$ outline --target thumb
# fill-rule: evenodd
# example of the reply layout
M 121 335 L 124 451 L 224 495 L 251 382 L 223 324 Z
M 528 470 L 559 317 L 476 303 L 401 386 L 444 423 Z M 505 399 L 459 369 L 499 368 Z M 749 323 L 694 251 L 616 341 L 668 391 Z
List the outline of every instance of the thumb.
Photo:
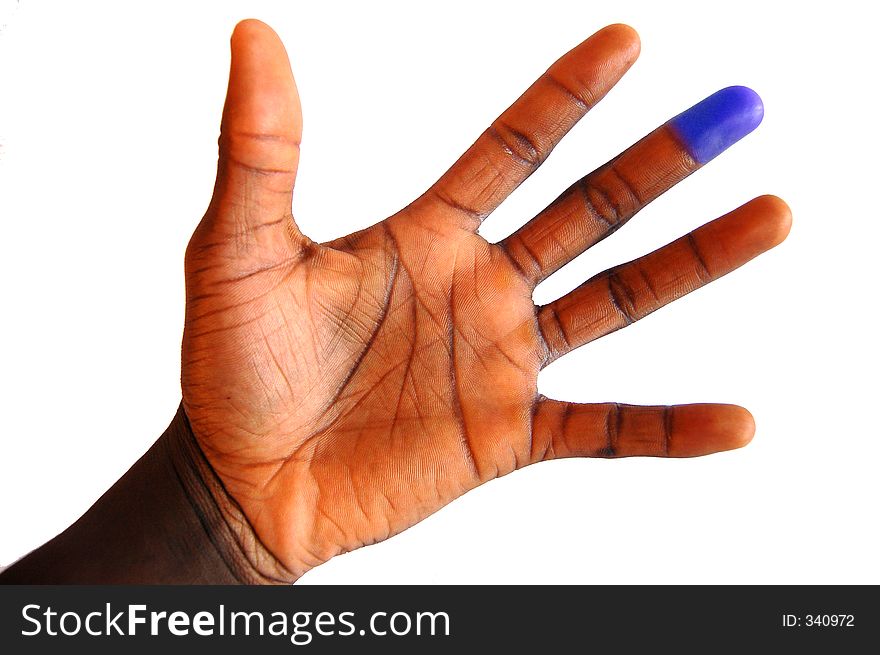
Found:
M 222 117 L 217 178 L 210 207 L 197 232 L 210 231 L 213 240 L 233 241 L 239 254 L 250 253 L 267 263 L 290 254 L 290 245 L 301 246 L 304 240 L 291 215 L 291 200 L 297 168 L 302 130 L 302 118 L 299 97 L 285 48 L 276 33 L 268 25 L 250 18 L 237 24 L 231 38 L 231 63 L 227 95 Z

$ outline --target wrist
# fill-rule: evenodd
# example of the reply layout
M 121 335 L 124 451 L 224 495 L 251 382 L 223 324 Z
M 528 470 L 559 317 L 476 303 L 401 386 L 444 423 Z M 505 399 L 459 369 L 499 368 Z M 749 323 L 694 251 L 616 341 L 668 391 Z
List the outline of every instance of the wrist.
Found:
M 294 582 L 299 576 L 288 569 L 269 551 L 261 541 L 239 505 L 228 492 L 203 453 L 181 403 L 169 429 L 166 433 L 169 458 L 173 465 L 185 494 L 210 539 L 211 545 L 236 579 L 245 584 L 289 584 Z
M 84 515 L 58 536 L 0 573 L 0 583 L 15 584 L 252 584 L 292 582 L 296 577 L 289 574 L 260 543 L 240 509 L 226 493 L 198 446 L 181 406 L 165 432 L 153 445 Z

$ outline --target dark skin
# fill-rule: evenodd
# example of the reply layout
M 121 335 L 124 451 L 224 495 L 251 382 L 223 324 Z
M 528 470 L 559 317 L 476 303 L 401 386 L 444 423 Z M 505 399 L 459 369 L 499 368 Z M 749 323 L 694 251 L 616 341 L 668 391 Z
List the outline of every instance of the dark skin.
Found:
M 436 184 L 403 210 L 363 231 L 319 245 L 300 232 L 290 212 L 302 130 L 298 95 L 283 46 L 272 30 L 258 21 L 244 21 L 233 34 L 231 75 L 221 130 L 218 177 L 211 203 L 186 252 L 187 305 L 182 358 L 183 408 L 158 443 L 78 524 L 3 574 L 4 581 L 179 582 L 290 582 L 335 555 L 383 540 L 406 529 L 478 485 L 528 465 L 560 457 L 697 456 L 744 446 L 754 435 L 753 417 L 742 407 L 710 404 L 661 407 L 570 403 L 543 397 L 536 389 L 539 370 L 571 350 L 622 327 L 739 266 L 785 239 L 791 222 L 787 205 L 773 196 L 760 197 L 647 256 L 600 274 L 559 300 L 537 308 L 531 297 L 535 285 L 624 223 L 646 204 L 699 167 L 665 125 L 567 190 L 543 212 L 501 243 L 490 243 L 475 232 L 482 221 L 538 166 L 563 136 L 616 82 L 639 55 L 638 36 L 622 24 L 605 28 L 563 57 L 488 129 Z

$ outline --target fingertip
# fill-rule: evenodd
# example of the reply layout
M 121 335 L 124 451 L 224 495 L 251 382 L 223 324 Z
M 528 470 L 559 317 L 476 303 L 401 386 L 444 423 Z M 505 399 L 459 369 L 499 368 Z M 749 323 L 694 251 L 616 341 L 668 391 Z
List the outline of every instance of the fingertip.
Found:
M 773 247 L 781 243 L 786 239 L 790 232 L 792 224 L 792 216 L 791 209 L 785 201 L 777 196 L 773 195 L 765 195 L 757 198 L 752 202 L 758 203 L 762 214 L 765 215 L 768 229 L 768 240 Z
M 230 38 L 231 56 L 229 83 L 223 121 L 227 132 L 232 132 L 289 135 L 294 139 L 299 139 L 302 120 L 299 99 L 286 50 L 277 33 L 268 25 L 257 19 L 249 18 L 237 23 Z
M 249 18 L 238 22 L 234 28 L 230 38 L 230 43 L 233 59 L 240 58 L 246 58 L 260 61 L 260 67 L 267 65 L 271 67 L 273 60 L 283 57 L 284 61 L 287 62 L 287 54 L 281 39 L 274 29 L 267 24 L 257 19 Z
M 215 197 L 235 206 L 238 214 L 246 213 L 255 224 L 262 220 L 261 213 L 271 206 L 274 212 L 290 213 L 290 197 L 299 159 L 299 145 L 302 133 L 302 117 L 297 89 L 284 45 L 271 27 L 256 19 L 245 19 L 236 25 L 230 38 L 231 52 L 227 93 L 221 120 L 220 159 Z
M 670 454 L 677 457 L 687 457 L 700 456 L 740 448 L 748 444 L 755 434 L 755 422 L 750 412 L 744 408 L 736 405 L 716 404 L 677 405 L 674 409 L 672 423 L 674 429 Z
M 744 243 L 751 243 L 754 254 L 768 250 L 780 244 L 790 232 L 792 219 L 790 208 L 781 198 L 773 195 L 765 195 L 753 199 L 733 212 L 738 220 L 732 224 L 739 235 L 736 241 Z
M 704 248 L 704 255 L 709 263 L 712 271 L 718 276 L 723 275 L 741 266 L 750 260 L 780 244 L 787 236 L 791 228 L 791 212 L 787 204 L 780 198 L 770 195 L 765 195 L 753 199 L 723 216 L 708 223 L 691 234 Z
M 621 49 L 625 50 L 629 55 L 630 60 L 633 61 L 639 56 L 641 44 L 638 32 L 632 27 L 626 24 L 621 23 L 617 23 L 606 26 L 598 34 L 606 35 L 616 41 Z
M 258 19 L 252 18 L 248 18 L 240 21 L 234 27 L 231 37 L 232 41 L 251 37 L 255 35 L 266 34 L 270 34 L 277 37 L 276 33 L 269 25 Z
M 752 89 L 742 86 L 731 86 L 718 91 L 673 118 L 668 123 L 690 155 L 700 164 L 706 164 L 757 128 L 764 116 L 764 107 L 760 96 Z
M 730 449 L 734 449 L 743 447 L 749 444 L 754 437 L 756 430 L 756 426 L 754 418 L 750 411 L 741 406 L 735 405 L 723 405 L 727 414 L 726 423 L 728 427 L 729 441 L 731 445 Z

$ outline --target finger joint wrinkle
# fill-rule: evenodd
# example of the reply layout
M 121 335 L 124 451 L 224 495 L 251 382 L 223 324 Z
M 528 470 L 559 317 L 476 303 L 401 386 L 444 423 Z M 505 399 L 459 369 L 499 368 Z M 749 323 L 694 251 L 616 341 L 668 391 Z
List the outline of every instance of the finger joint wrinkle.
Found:
M 513 127 L 499 118 L 493 125 L 488 128 L 487 134 L 501 145 L 504 152 L 528 168 L 535 169 L 544 161 L 546 154 L 534 139 L 521 131 Z
M 265 141 L 283 143 L 299 148 L 300 146 L 300 140 L 290 135 L 235 130 L 223 133 L 220 137 L 221 141 L 228 139 L 243 138 L 258 141 Z
M 663 429 L 663 433 L 662 437 L 663 441 L 662 448 L 662 452 L 665 457 L 669 457 L 670 453 L 670 446 L 673 430 L 673 408 L 667 405 L 663 407 L 662 413 Z
M 454 210 L 480 222 L 489 214 L 479 211 L 469 206 L 463 204 L 439 188 L 434 187 L 431 190 L 432 195 L 443 204 Z
M 570 402 L 564 402 L 560 430 L 561 445 L 564 445 L 566 451 L 571 452 L 571 448 L 569 446 L 571 435 L 569 434 L 570 428 L 570 420 L 574 408 L 574 404 Z
M 246 171 L 257 175 L 270 177 L 271 176 L 277 176 L 281 175 L 292 176 L 296 174 L 296 170 L 285 168 L 275 168 L 252 165 L 227 153 L 224 158 L 231 164 Z
M 563 82 L 554 74 L 549 69 L 545 75 L 545 79 L 553 86 L 560 90 L 568 99 L 585 113 L 594 105 L 594 100 L 589 92 L 589 88 L 584 88 L 581 92 L 576 92 L 567 84 Z
M 606 277 L 608 288 L 609 299 L 612 305 L 623 319 L 626 325 L 630 325 L 637 320 L 636 309 L 635 295 L 631 288 L 624 282 L 616 271 L 611 271 Z
M 645 270 L 643 266 L 637 262 L 633 265 L 651 295 L 655 305 L 659 307 L 662 303 L 661 299 L 650 277 Z
M 618 182 L 620 187 L 628 198 L 633 207 L 633 214 L 646 203 L 640 195 L 635 185 L 625 176 L 621 172 L 616 164 L 612 163 L 606 170 L 607 174 Z
M 621 227 L 623 223 L 619 209 L 611 200 L 608 194 L 601 188 L 588 176 L 577 182 L 575 186 L 580 195 L 586 214 L 604 225 L 602 238 L 608 236 Z M 600 209 L 593 199 L 592 194 L 599 196 L 602 201 L 603 209 Z
M 599 455 L 603 457 L 612 458 L 617 455 L 617 446 L 619 438 L 622 420 L 622 409 L 620 404 L 616 402 L 609 404 L 605 419 L 605 446 L 600 450 Z
M 542 275 L 543 267 L 538 258 L 537 254 L 521 235 L 514 235 L 508 242 L 501 242 L 502 251 L 506 254 L 508 259 L 526 281 L 531 283 L 533 278 Z M 526 270 L 527 266 L 516 257 L 511 254 L 510 244 L 518 245 L 517 250 L 524 252 L 530 264 L 528 267 L 532 269 L 534 275 L 529 275 Z
M 692 232 L 686 235 L 685 241 L 692 253 L 697 266 L 697 274 L 701 282 L 705 284 L 712 281 L 713 277 L 700 250 L 700 249 Z
M 539 313 L 544 316 L 545 321 L 551 324 L 555 333 L 552 337 L 548 335 L 546 330 L 539 319 L 539 324 L 541 335 L 545 344 L 551 352 L 552 356 L 547 363 L 573 349 L 573 343 L 553 303 L 540 308 Z

